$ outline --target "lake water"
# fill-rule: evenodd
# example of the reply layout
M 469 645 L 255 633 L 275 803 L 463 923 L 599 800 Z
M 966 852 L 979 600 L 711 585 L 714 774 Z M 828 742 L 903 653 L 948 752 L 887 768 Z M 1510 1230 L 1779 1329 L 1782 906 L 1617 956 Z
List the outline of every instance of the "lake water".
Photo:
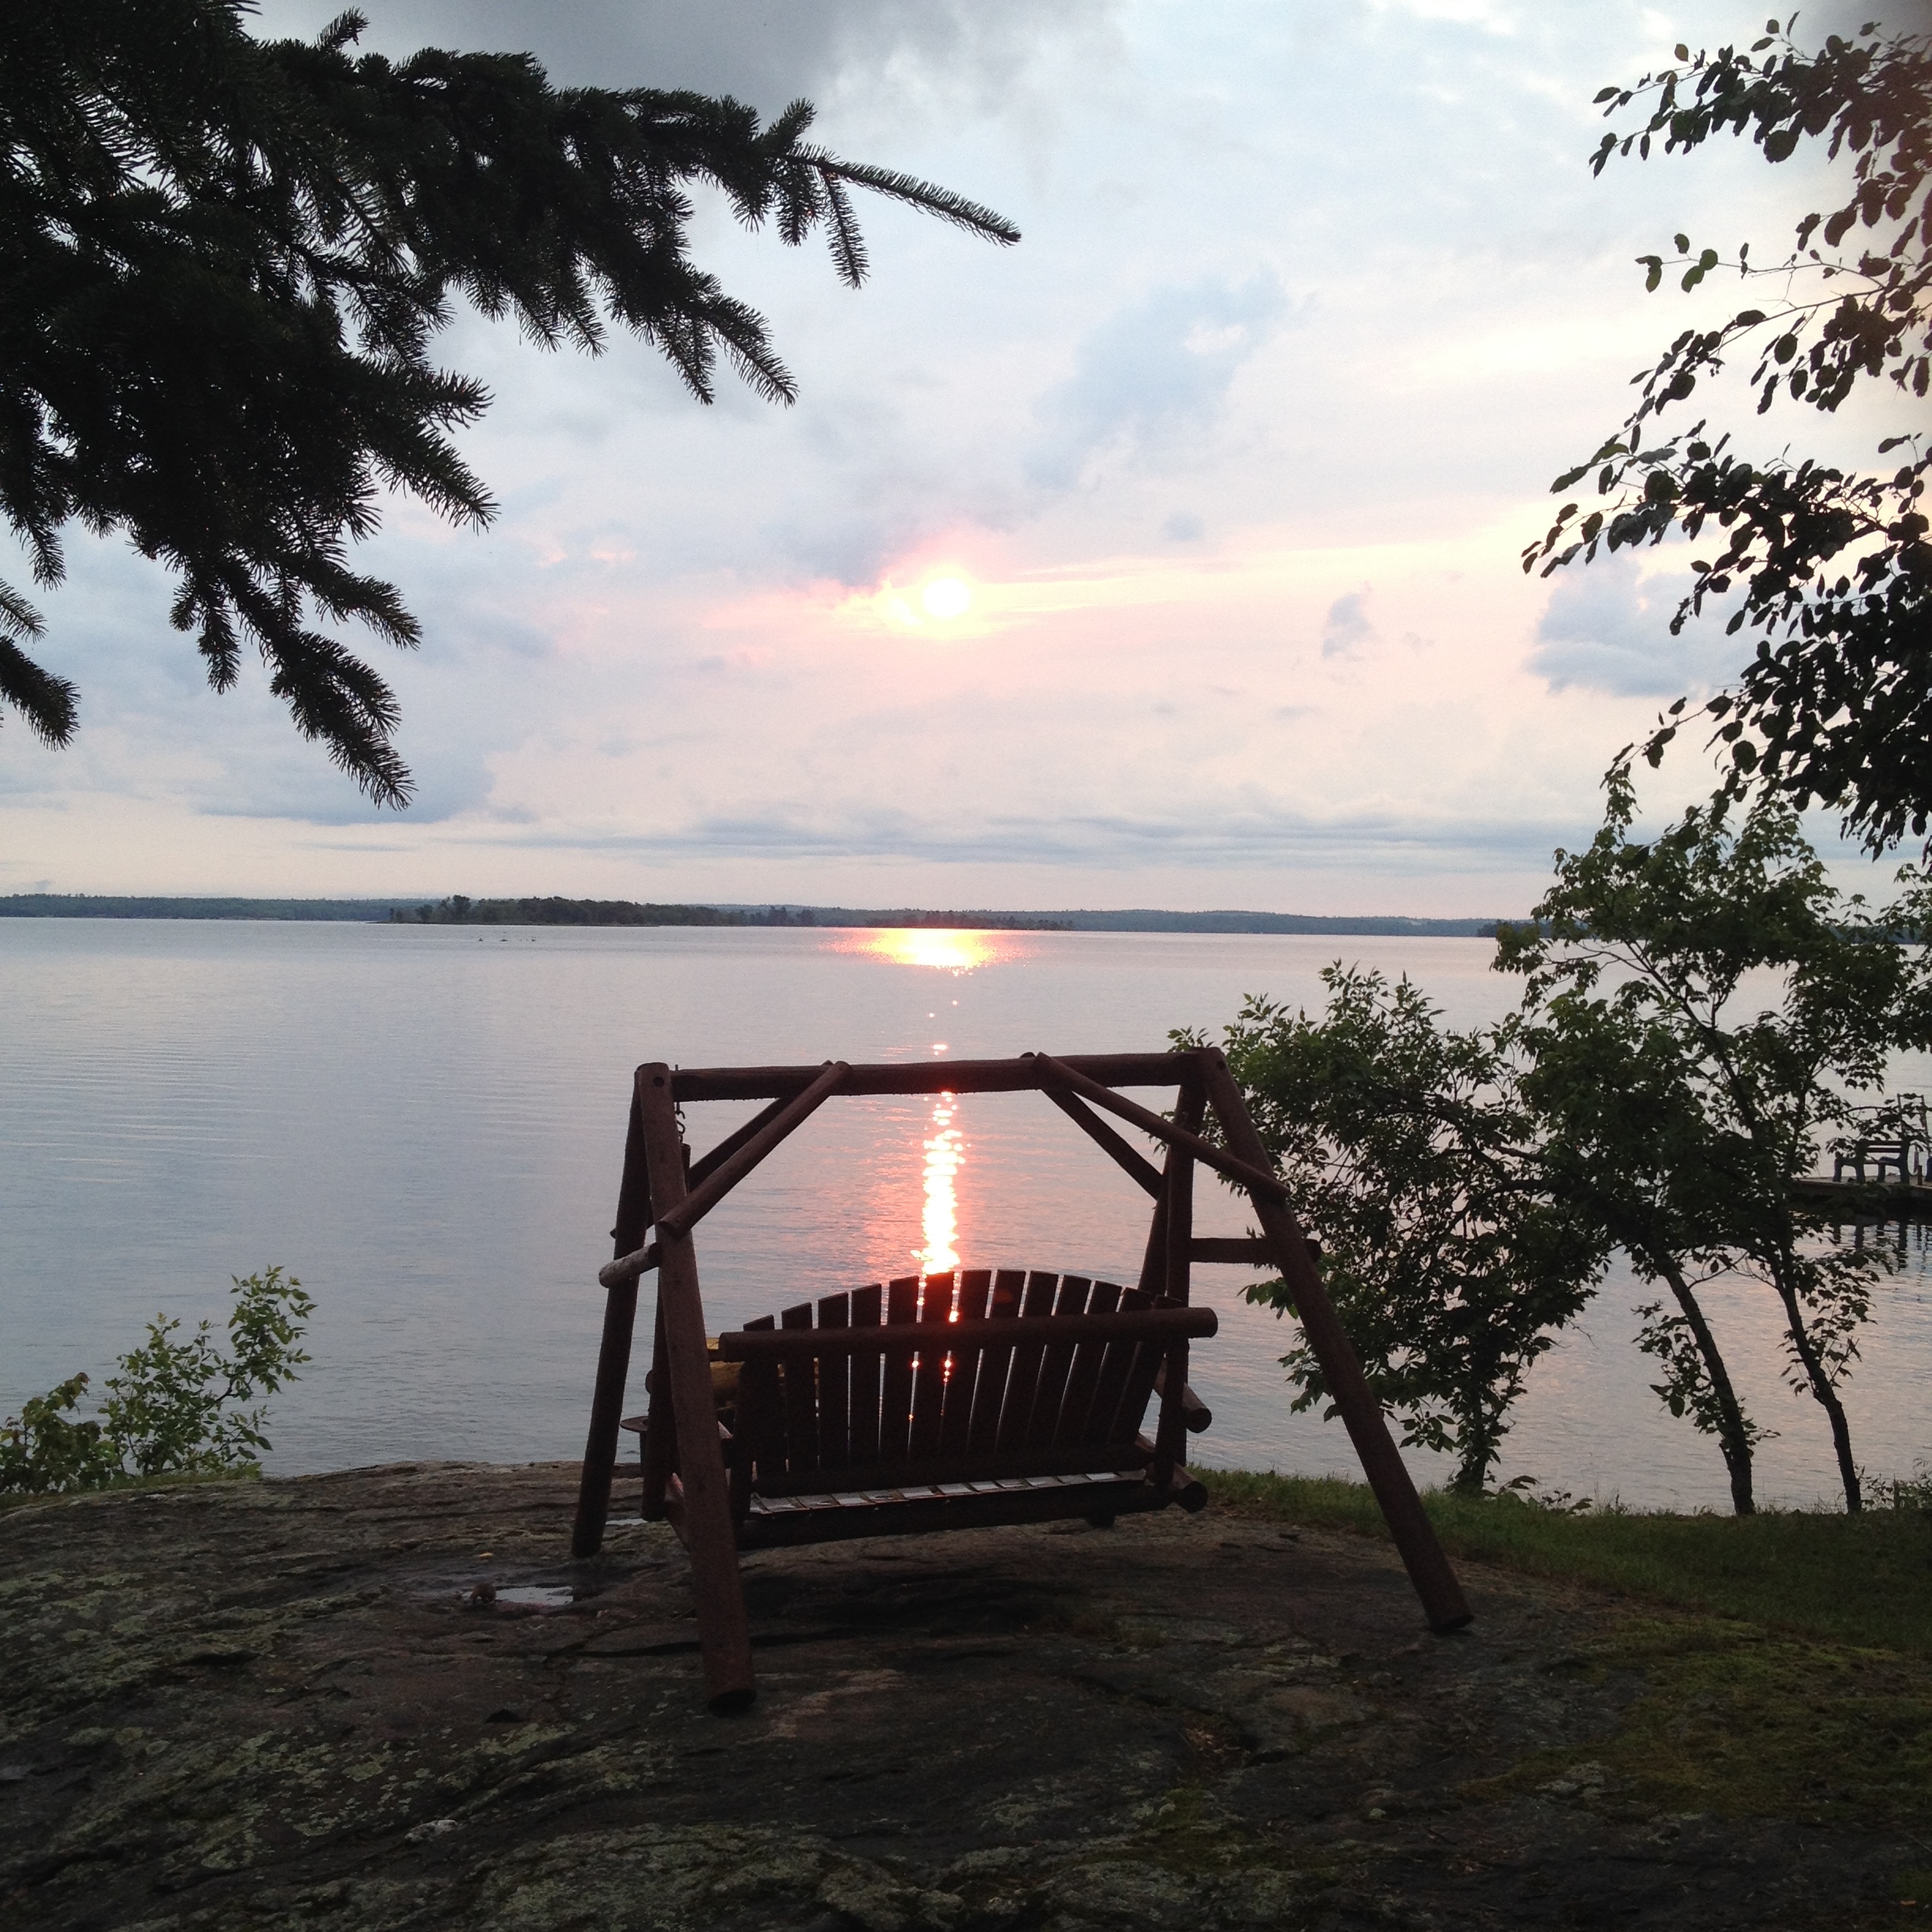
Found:
M 650 1058 L 691 1065 L 1160 1050 L 1172 1026 L 1220 1027 L 1248 991 L 1316 1003 L 1320 967 L 1340 954 L 1412 976 L 1460 1024 L 1500 1014 L 1515 998 L 1480 940 L 721 930 L 519 930 L 293 923 L 2 920 L 0 934 L 0 1413 L 81 1368 L 100 1381 L 158 1309 L 193 1320 L 225 1312 L 228 1278 L 281 1263 L 317 1297 L 309 1368 L 273 1405 L 271 1467 L 288 1473 L 415 1458 L 544 1458 L 582 1452 L 633 1065 Z M 1038 1095 L 831 1102 L 702 1226 L 697 1247 L 713 1328 L 956 1252 L 967 1265 L 1036 1265 L 1132 1281 L 1145 1234 L 1144 1197 Z M 1619 1275 L 1534 1372 L 1501 1473 L 1642 1507 L 1726 1507 L 1716 1448 L 1661 1410 L 1631 1335 L 1633 1286 Z M 1202 1266 L 1196 1294 L 1221 1312 L 1220 1335 L 1195 1350 L 1193 1383 L 1217 1417 L 1193 1450 L 1206 1462 L 1314 1473 L 1353 1468 L 1340 1428 L 1289 1413 L 1276 1319 L 1240 1300 L 1244 1269 Z M 1872 1471 L 1904 1474 L 1932 1455 L 1932 1292 L 1923 1230 L 1911 1230 L 1906 1271 L 1884 1286 L 1847 1398 L 1859 1458 Z M 1710 1297 L 1738 1381 L 1758 1421 L 1780 1433 L 1761 1450 L 1760 1496 L 1807 1503 L 1836 1491 L 1822 1412 L 1784 1390 L 1769 1296 L 1743 1286 Z M 1244 1233 L 1241 1208 L 1203 1177 L 1196 1230 Z M 699 1151 L 751 1110 L 720 1104 L 689 1110 Z M 650 1328 L 648 1281 L 632 1383 L 637 1406 Z M 1441 1479 L 1433 1458 L 1412 1455 L 1418 1477 Z

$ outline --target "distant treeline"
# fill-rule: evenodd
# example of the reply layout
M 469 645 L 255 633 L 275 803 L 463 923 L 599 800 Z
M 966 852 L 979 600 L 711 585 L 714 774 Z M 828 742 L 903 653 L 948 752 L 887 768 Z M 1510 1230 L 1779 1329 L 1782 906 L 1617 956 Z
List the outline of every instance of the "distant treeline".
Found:
M 1040 915 L 1062 930 L 1112 932 L 1181 932 L 1237 934 L 1326 934 L 1342 936 L 1496 937 L 1497 919 L 1411 918 L 1395 915 L 1311 915 L 1236 910 L 1189 912 L 1134 908 L 1119 910 L 1066 910 Z
M 388 922 L 402 923 L 600 927 L 913 927 L 1044 931 L 1148 932 L 1376 937 L 1496 937 L 1498 920 L 1406 918 L 1395 915 L 1324 916 L 1232 910 L 1193 912 L 1146 908 L 1040 912 L 984 909 L 867 908 L 791 904 L 723 906 L 540 897 L 473 900 L 460 894 L 420 904 L 395 899 L 303 899 L 199 898 L 23 893 L 0 897 L 0 917 Z
M 400 902 L 391 900 L 265 899 L 236 897 L 189 897 L 24 893 L 0 897 L 0 917 L 374 922 L 386 920 Z
M 391 911 L 391 923 L 439 924 L 611 927 L 712 927 L 995 928 L 999 930 L 1069 930 L 1063 923 L 1032 915 L 908 908 L 871 912 L 799 906 L 725 907 L 571 899 L 561 897 L 474 900 L 454 894 L 439 902 Z
M 464 895 L 453 895 L 436 904 L 423 904 L 412 909 L 397 908 L 389 914 L 391 922 L 438 924 L 597 927 L 661 927 L 734 926 L 753 923 L 744 913 L 706 906 L 569 899 L 555 896 L 536 898 L 472 900 Z
M 1064 931 L 1074 930 L 1066 917 L 1058 915 L 955 909 L 943 912 L 916 908 L 863 909 L 831 907 L 799 907 L 793 909 L 776 905 L 747 918 L 747 924 L 812 926 L 837 928 L 930 928 L 948 930 L 981 930 Z
M 1161 932 L 1239 934 L 1325 934 L 1336 936 L 1496 937 L 1497 919 L 1410 918 L 1395 915 L 1311 915 L 1235 910 L 1187 912 L 1145 908 L 1110 910 L 1073 909 L 1032 913 L 978 909 L 936 912 L 905 908 L 891 910 L 818 906 L 799 908 L 788 917 L 781 908 L 747 923 L 814 924 L 822 927 L 935 927 L 978 929 L 1110 932 Z

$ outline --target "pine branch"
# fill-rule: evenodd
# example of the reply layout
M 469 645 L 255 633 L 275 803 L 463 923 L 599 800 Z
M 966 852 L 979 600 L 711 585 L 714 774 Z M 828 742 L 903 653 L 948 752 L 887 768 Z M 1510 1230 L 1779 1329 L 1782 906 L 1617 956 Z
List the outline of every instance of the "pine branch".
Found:
M 363 15 L 343 13 L 313 42 L 253 40 L 234 0 L 21 0 L 0 39 L 0 222 L 11 251 L 0 298 L 0 512 L 29 547 L 39 582 L 58 581 L 64 524 L 120 533 L 179 578 L 170 619 L 194 636 L 215 690 L 237 682 L 243 631 L 260 646 L 298 723 L 383 803 L 405 803 L 409 780 L 391 744 L 397 717 L 388 687 L 305 619 L 362 621 L 391 646 L 413 646 L 420 631 L 395 587 L 348 570 L 343 550 L 378 529 L 385 489 L 410 494 L 459 526 L 487 524 L 496 507 L 448 436 L 488 406 L 481 383 L 430 365 L 427 349 L 459 295 L 543 346 L 597 353 L 614 324 L 662 352 L 695 399 L 709 402 L 721 354 L 761 397 L 788 404 L 797 392 L 762 317 L 694 264 L 687 250 L 695 185 L 716 187 L 754 227 L 776 212 L 781 241 L 796 245 L 823 223 L 841 279 L 857 286 L 868 264 L 848 188 L 862 185 L 1005 243 L 1012 225 L 951 192 L 892 171 L 842 162 L 804 141 L 814 110 L 799 100 L 766 126 L 744 103 L 677 90 L 555 89 L 530 56 L 422 51 L 399 62 L 358 51 Z M 31 664 L 17 610 L 4 695 L 56 743 L 73 732 L 73 688 Z
M 39 612 L 8 586 L 0 582 L 0 702 L 14 706 L 39 737 L 50 747 L 63 747 L 71 740 L 78 723 L 77 690 L 70 681 L 44 670 L 20 647 L 22 642 L 39 638 L 45 627 Z

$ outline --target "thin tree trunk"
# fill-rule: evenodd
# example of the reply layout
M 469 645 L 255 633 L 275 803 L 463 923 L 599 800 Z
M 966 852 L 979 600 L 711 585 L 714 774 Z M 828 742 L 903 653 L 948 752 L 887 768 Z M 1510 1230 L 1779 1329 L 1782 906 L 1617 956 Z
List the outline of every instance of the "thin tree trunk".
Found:
M 1481 1496 L 1487 1492 L 1490 1472 L 1500 1454 L 1500 1437 L 1488 1426 L 1483 1411 L 1481 1392 L 1478 1391 L 1474 1403 L 1466 1406 L 1458 1437 L 1460 1459 L 1456 1473 L 1448 1485 L 1452 1494 Z
M 1452 1492 L 1480 1496 L 1487 1492 L 1490 1473 L 1500 1458 L 1502 1441 L 1506 1431 L 1502 1423 L 1502 1411 L 1507 1403 L 1497 1404 L 1493 1389 L 1500 1370 L 1492 1350 L 1485 1350 L 1478 1340 L 1472 1343 L 1466 1380 L 1461 1393 L 1458 1440 L 1462 1459 L 1456 1475 L 1449 1485 Z
M 1674 1256 L 1653 1252 L 1647 1257 L 1668 1284 L 1691 1331 L 1709 1380 L 1720 1420 L 1719 1446 L 1727 1468 L 1735 1513 L 1740 1515 L 1754 1514 L 1751 1438 L 1721 1354 L 1700 1305 Z
M 1858 1472 L 1852 1458 L 1848 1423 L 1844 1410 L 1815 1351 L 1803 1320 L 1801 1308 L 1781 1269 L 1774 1273 L 1773 1282 L 1787 1315 L 1788 1331 L 1814 1395 L 1827 1412 L 1848 1513 L 1858 1513 L 1863 1509 Z

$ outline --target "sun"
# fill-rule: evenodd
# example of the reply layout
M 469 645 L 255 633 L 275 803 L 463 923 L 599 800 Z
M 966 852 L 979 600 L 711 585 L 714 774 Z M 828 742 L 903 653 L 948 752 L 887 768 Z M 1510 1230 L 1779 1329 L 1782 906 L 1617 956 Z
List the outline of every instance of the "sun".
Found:
M 927 616 L 947 621 L 964 616 L 972 605 L 972 590 L 967 583 L 957 576 L 943 575 L 931 579 L 923 588 L 919 601 Z

